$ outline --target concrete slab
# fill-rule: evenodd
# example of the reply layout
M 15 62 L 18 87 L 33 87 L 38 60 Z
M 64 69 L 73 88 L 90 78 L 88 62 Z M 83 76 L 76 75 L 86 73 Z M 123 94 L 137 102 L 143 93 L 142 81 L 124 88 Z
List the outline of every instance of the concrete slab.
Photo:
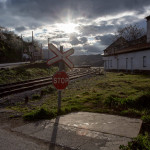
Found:
M 127 137 L 132 138 L 137 136 L 141 127 L 142 121 L 143 120 L 138 119 L 125 117 L 113 115 L 103 114 L 93 113 L 83 112 L 79 112 L 77 113 L 73 113 L 60 117 L 59 122 L 59 124 L 63 124 L 64 125 L 87 129 L 96 131 L 101 132 Z M 55 121 L 55 119 L 54 119 L 50 121 L 54 123 Z
M 131 139 L 132 137 L 136 137 L 138 135 L 141 125 L 142 121 L 139 119 L 132 119 L 130 118 L 111 115 L 100 114 L 94 113 L 78 112 L 80 113 L 73 113 L 63 116 L 55 118 L 57 119 L 49 120 L 39 121 L 35 123 L 31 123 L 11 130 L 21 133 L 31 137 L 35 138 L 58 145 L 74 149 L 89 150 L 115 150 L 119 149 L 119 145 L 123 144 L 127 144 Z

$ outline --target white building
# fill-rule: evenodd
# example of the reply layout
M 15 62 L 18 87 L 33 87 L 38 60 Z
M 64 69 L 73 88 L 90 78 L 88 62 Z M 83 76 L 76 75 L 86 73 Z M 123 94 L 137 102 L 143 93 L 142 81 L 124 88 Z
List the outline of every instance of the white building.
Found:
M 138 41 L 135 45 L 135 43 L 127 47 L 123 46 L 126 44 L 126 40 L 123 38 L 121 38 L 116 41 L 107 48 L 104 50 L 104 54 L 103 58 L 104 62 L 104 67 L 106 71 L 117 71 L 136 72 L 150 72 L 150 16 L 148 16 L 147 18 L 146 16 L 147 22 L 147 39 L 145 35 L 145 39 L 144 41 L 144 36 L 136 41 Z M 121 49 L 118 47 L 119 45 L 122 47 Z

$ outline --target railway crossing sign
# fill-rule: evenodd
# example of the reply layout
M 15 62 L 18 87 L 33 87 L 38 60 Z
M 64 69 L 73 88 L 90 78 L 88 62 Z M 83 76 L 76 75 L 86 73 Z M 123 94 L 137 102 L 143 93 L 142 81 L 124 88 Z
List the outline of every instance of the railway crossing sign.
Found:
M 74 53 L 74 49 L 73 48 L 65 52 L 62 52 L 57 49 L 53 44 L 48 44 L 49 51 L 50 49 L 56 56 L 52 58 L 47 61 L 47 65 L 51 65 L 55 63 L 60 61 L 64 61 L 66 65 L 70 68 L 73 68 L 74 66 L 72 62 L 70 61 L 68 57 Z
M 53 77 L 52 80 L 53 84 L 56 88 L 56 89 L 60 90 L 64 89 L 68 86 L 69 78 L 67 74 L 65 73 L 67 72 L 61 71 L 57 72 Z

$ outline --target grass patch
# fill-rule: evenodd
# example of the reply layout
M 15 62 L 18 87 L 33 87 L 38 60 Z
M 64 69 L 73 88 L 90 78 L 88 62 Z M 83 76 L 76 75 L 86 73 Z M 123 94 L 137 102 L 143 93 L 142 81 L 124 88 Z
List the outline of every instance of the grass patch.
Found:
M 32 79 L 40 78 L 41 77 L 45 77 L 53 75 L 53 73 L 57 71 L 57 69 L 58 68 L 54 67 L 49 68 L 46 64 L 47 63 L 36 63 L 32 64 L 25 64 L 21 66 L 13 68 L 1 69 L 0 70 L 0 84 L 3 84 L 16 82 Z
M 34 94 L 32 97 L 32 100 L 40 99 L 42 97 L 38 94 Z
M 68 113 L 74 111 L 86 111 L 91 112 L 106 113 L 122 115 L 132 117 L 140 117 L 150 115 L 150 111 L 148 111 L 150 108 L 150 91 L 148 90 L 150 86 L 150 77 L 141 75 L 133 75 L 118 73 L 107 73 L 106 76 L 93 76 L 93 77 L 75 81 L 69 85 L 67 89 L 62 91 L 62 114 Z M 40 114 L 40 109 L 44 108 L 47 113 L 53 111 L 52 112 L 57 110 L 57 94 L 56 89 L 51 86 L 45 88 L 41 91 L 41 95 L 37 95 L 33 95 L 33 99 L 40 99 L 40 101 L 30 101 L 26 107 L 28 108 L 24 110 L 22 105 L 16 105 L 11 108 L 20 111 L 22 110 L 24 114 L 31 112 L 30 116 L 35 116 L 35 118 L 39 118 L 34 114 Z M 145 88 L 147 85 L 147 90 L 141 90 L 136 87 Z M 48 119 L 51 113 L 49 115 L 45 115 Z M 47 95 L 43 97 L 42 95 Z M 34 109 L 34 113 L 32 112 Z
M 53 87 L 51 86 L 48 87 L 41 90 L 41 95 L 44 95 L 53 93 L 53 92 L 57 90 Z
M 23 115 L 24 120 L 32 121 L 44 119 L 51 119 L 55 117 L 56 117 L 57 113 L 56 110 L 50 110 L 52 111 L 45 109 L 47 108 L 40 108 L 40 109 L 32 111 Z
M 142 119 L 144 123 L 150 123 L 150 115 L 145 115 L 140 118 Z
M 140 117 L 141 116 L 141 112 L 135 109 L 130 109 L 129 107 L 129 109 L 121 111 L 121 113 L 120 114 L 124 116 L 133 117 Z
M 138 137 L 133 139 L 130 143 L 129 141 L 127 146 L 121 145 L 119 148 L 122 150 L 150 150 L 150 139 L 149 141 L 150 138 L 148 134 L 148 133 L 143 134 L 145 135 L 138 135 Z

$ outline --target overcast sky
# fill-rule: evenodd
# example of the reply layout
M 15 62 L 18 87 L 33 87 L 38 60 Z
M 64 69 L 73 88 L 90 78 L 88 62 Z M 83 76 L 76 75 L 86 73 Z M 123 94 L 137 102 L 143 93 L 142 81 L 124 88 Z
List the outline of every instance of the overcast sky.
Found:
M 112 36 L 116 31 L 120 27 L 122 27 L 128 24 L 137 24 L 141 27 L 146 28 L 146 22 L 145 17 L 150 15 L 150 0 L 0 0 L 0 26 L 6 27 L 10 30 L 15 32 L 19 37 L 22 33 L 24 39 L 31 40 L 32 31 L 34 31 L 34 39 L 39 41 L 46 49 L 47 45 L 48 38 L 50 38 L 50 41 L 58 46 L 63 45 L 65 50 L 66 50 L 72 47 L 75 49 L 75 55 L 88 54 L 101 54 L 104 49 L 110 44 L 112 40 Z

